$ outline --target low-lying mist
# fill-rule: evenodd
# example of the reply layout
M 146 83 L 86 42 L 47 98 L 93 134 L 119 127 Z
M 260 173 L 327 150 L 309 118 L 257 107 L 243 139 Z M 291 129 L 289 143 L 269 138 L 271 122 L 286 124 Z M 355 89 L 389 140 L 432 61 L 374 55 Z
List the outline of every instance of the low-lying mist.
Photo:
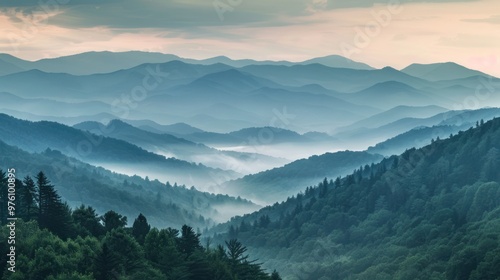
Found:
M 298 143 L 284 143 L 268 145 L 250 146 L 213 146 L 215 148 L 226 151 L 233 151 L 251 153 L 258 153 L 277 158 L 283 158 L 291 162 L 300 159 L 309 157 L 313 155 L 320 155 L 329 152 L 336 152 L 346 150 L 360 151 L 366 149 L 371 145 L 372 141 L 361 140 L 359 141 L 344 142 L 337 141 L 333 142 L 320 142 Z M 277 165 L 272 167 L 278 167 Z

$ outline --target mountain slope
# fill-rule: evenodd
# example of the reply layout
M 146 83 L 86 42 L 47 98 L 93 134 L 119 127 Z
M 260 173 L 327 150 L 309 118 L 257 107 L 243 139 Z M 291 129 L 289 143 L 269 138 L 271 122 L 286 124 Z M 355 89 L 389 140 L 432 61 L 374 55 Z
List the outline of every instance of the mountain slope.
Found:
M 420 88 L 426 86 L 430 86 L 431 82 L 411 76 L 390 67 L 386 67 L 382 69 L 370 70 L 361 70 L 329 67 L 319 64 L 309 64 L 307 65 L 279 66 L 267 65 L 251 65 L 239 69 L 243 71 L 257 76 L 264 77 L 275 82 L 283 85 L 299 87 L 311 84 L 317 84 L 329 89 L 341 92 L 356 92 L 367 88 L 379 83 L 394 81 L 406 84 L 415 88 Z
M 123 120 L 126 122 L 141 129 L 151 132 L 158 133 L 164 133 L 171 134 L 177 136 L 194 133 L 203 132 L 203 130 L 197 128 L 185 123 L 177 123 L 169 125 L 164 125 L 156 123 L 150 120 Z
M 237 170 L 240 173 L 247 174 L 256 172 L 284 164 L 285 160 L 257 154 L 220 151 L 201 144 L 195 143 L 169 134 L 149 132 L 133 126 L 120 120 L 111 120 L 107 125 L 97 122 L 85 122 L 77 124 L 73 127 L 83 130 L 102 136 L 118 139 L 134 144 L 150 152 L 191 162 L 198 163 L 215 168 L 229 169 L 230 167 Z
M 403 118 L 425 118 L 430 117 L 443 112 L 447 111 L 447 109 L 437 106 L 402 106 L 397 106 L 381 113 L 371 116 L 370 117 L 356 122 L 348 126 L 336 129 L 336 132 L 346 131 L 358 129 L 369 128 L 374 128 L 382 126 L 396 121 Z
M 253 91 L 247 92 L 232 91 L 215 86 L 203 87 L 190 84 L 173 89 L 167 93 L 150 96 L 140 103 L 140 110 L 147 112 L 167 112 L 172 115 L 183 116 L 192 116 L 185 122 L 205 130 L 223 132 L 241 129 L 242 125 L 247 127 L 280 126 L 303 133 L 313 130 L 318 131 L 327 131 L 337 124 L 347 124 L 347 117 L 350 122 L 365 118 L 372 114 L 379 113 L 381 110 L 366 106 L 356 105 L 332 96 L 320 94 L 314 94 L 307 92 L 294 92 L 279 88 L 262 87 Z M 217 108 L 224 106 L 225 110 L 212 110 L 213 106 Z M 283 115 L 291 115 L 294 119 L 284 119 Z
M 354 61 L 342 56 L 336 55 L 331 55 L 327 56 L 310 59 L 297 64 L 312 64 L 316 63 L 335 68 L 342 68 L 362 70 L 373 70 L 374 68 L 364 63 Z
M 363 105 L 368 105 L 386 110 L 395 107 L 403 105 L 410 106 L 426 106 L 437 105 L 446 106 L 449 102 L 449 101 L 429 93 L 419 90 L 400 82 L 392 81 L 379 83 L 361 91 L 342 95 L 341 98 L 353 103 Z
M 482 76 L 486 77 L 490 75 L 488 75 L 479 71 L 473 70 L 452 62 L 448 62 L 444 63 L 424 64 L 412 64 L 401 70 L 403 72 L 410 75 L 427 80 L 431 81 L 450 80 L 459 79 L 476 76 Z
M 475 110 L 460 110 L 456 111 L 452 110 L 426 118 L 403 118 L 388 124 L 375 128 L 362 128 L 338 132 L 334 136 L 344 143 L 354 143 L 360 139 L 362 143 L 370 145 L 375 145 L 379 144 L 376 149 L 372 150 L 374 152 L 380 148 L 380 154 L 387 155 L 398 154 L 411 147 L 421 147 L 424 145 L 429 144 L 432 138 L 441 137 L 446 137 L 451 133 L 456 133 L 459 129 L 469 128 L 482 119 L 489 120 L 500 115 L 500 109 L 496 108 L 484 108 Z M 413 129 L 416 130 L 411 133 L 416 138 L 412 139 L 407 135 L 399 140 L 398 135 L 405 133 Z M 415 131 L 424 128 L 429 128 L 436 127 L 435 129 L 423 129 L 421 135 Z M 443 132 L 438 129 L 442 126 L 448 126 L 443 128 Z M 386 146 L 386 140 L 392 143 Z M 392 151 L 392 144 L 396 144 L 393 149 Z M 361 147 L 367 148 L 365 145 Z
M 149 222 L 158 227 L 175 226 L 181 226 L 186 223 L 202 227 L 210 225 L 215 221 L 224 221 L 229 217 L 225 211 L 226 207 L 232 206 L 234 211 L 246 212 L 250 209 L 257 209 L 257 206 L 247 201 L 222 195 L 214 195 L 183 187 L 173 186 L 155 181 L 145 180 L 137 176 L 129 177 L 87 164 L 73 158 L 67 157 L 58 151 L 48 149 L 40 153 L 29 153 L 0 141 L 0 168 L 5 172 L 7 168 L 15 168 L 19 180 L 28 175 L 32 176 L 42 169 L 56 187 L 59 194 L 73 207 L 78 207 L 82 204 L 93 206 L 101 215 L 109 210 L 119 211 L 129 217 L 129 223 L 140 213 L 147 215 Z
M 124 93 L 132 94 L 132 90 L 139 86 L 146 88 L 147 95 L 193 81 L 205 75 L 230 69 L 231 67 L 223 64 L 205 65 L 195 65 L 173 60 L 163 63 L 145 63 L 131 68 L 103 74 L 75 75 L 64 73 L 52 73 L 35 69 L 12 74 L 0 77 L 0 91 L 8 92 L 24 98 L 46 98 L 62 100 L 81 100 L 85 101 L 96 100 L 103 100 L 111 104 L 121 97 Z
M 34 115 L 44 116 L 51 115 L 52 117 L 67 118 L 75 118 L 84 115 L 96 115 L 105 112 L 110 111 L 110 105 L 102 102 L 96 101 L 81 102 L 77 103 L 56 101 L 43 98 L 22 98 L 12 94 L 4 92 L 0 92 L 0 99 L 2 102 L 0 105 L 0 109 L 7 109 L 14 108 L 17 110 L 27 112 Z M 56 110 L 53 108 L 59 108 Z
M 310 142 L 312 139 L 290 130 L 273 127 L 252 127 L 250 128 L 245 128 L 240 130 L 227 133 L 201 132 L 184 135 L 185 138 L 195 142 L 198 142 L 211 145 L 235 145 L 250 141 L 249 139 L 260 137 L 271 137 L 267 135 L 272 133 L 272 144 L 295 142 Z M 267 141 L 260 141 L 255 140 L 253 145 L 268 144 Z
M 47 72 L 56 73 L 66 73 L 76 75 L 86 75 L 100 73 L 108 73 L 124 69 L 128 69 L 144 63 L 162 63 L 177 60 L 193 64 L 207 65 L 221 63 L 234 67 L 242 67 L 250 65 L 286 65 L 320 63 L 331 67 L 342 68 L 362 69 L 368 70 L 373 68 L 363 63 L 353 61 L 337 55 L 316 58 L 297 63 L 286 61 L 261 61 L 249 59 L 231 59 L 225 56 L 219 56 L 211 58 L 198 60 L 196 59 L 182 58 L 176 55 L 153 52 L 130 51 L 126 52 L 113 52 L 105 51 L 99 52 L 93 51 L 54 58 L 50 58 L 33 61 L 23 60 L 7 54 L 0 54 L 0 60 L 5 62 L 5 66 L 0 65 L 0 75 L 2 75 L 2 71 L 8 74 L 29 70 L 36 69 Z
M 8 61 L 20 69 L 30 70 L 35 69 L 46 72 L 55 73 L 66 73 L 74 75 L 87 75 L 99 73 L 108 73 L 124 69 L 128 69 L 146 63 L 161 63 L 181 59 L 176 55 L 148 52 L 131 51 L 129 52 L 114 52 L 104 51 L 102 52 L 88 52 L 72 55 L 53 58 L 48 58 L 35 61 L 28 61 L 9 56 Z M 7 55 L 0 55 L 1 59 Z
M 41 152 L 48 148 L 56 149 L 68 155 L 89 163 L 104 166 L 121 173 L 136 174 L 173 182 L 197 186 L 203 188 L 213 181 L 215 177 L 223 177 L 232 179 L 238 176 L 235 172 L 209 168 L 173 158 L 167 158 L 147 151 L 127 142 L 107 137 L 100 136 L 56 123 L 44 121 L 40 122 L 32 122 L 16 119 L 0 113 L 0 140 L 10 145 L 14 145 L 29 152 Z
M 443 114 L 449 114 L 449 118 L 441 118 L 441 120 L 434 118 L 429 118 L 439 121 L 435 121 L 427 126 L 420 126 L 379 143 L 374 146 L 367 149 L 368 152 L 381 154 L 385 156 L 388 156 L 401 153 L 407 149 L 415 147 L 418 148 L 430 144 L 432 139 L 441 138 L 445 138 L 452 134 L 456 134 L 458 131 L 467 129 L 474 126 L 481 121 L 487 121 L 500 116 L 500 108 L 485 108 L 476 110 L 449 112 Z M 443 116 L 441 114 L 437 116 Z
M 316 188 L 307 190 L 304 194 L 246 216 L 233 218 L 230 223 L 218 226 L 213 231 L 226 232 L 222 237 L 235 237 L 249 245 L 249 253 L 277 268 L 285 279 L 496 279 L 500 273 L 498 265 L 500 261 L 500 138 L 500 117 L 475 128 L 461 132 L 449 139 L 437 141 L 420 149 L 411 149 L 399 156 L 394 156 L 374 166 L 360 170 L 334 183 L 323 182 Z
M 10 60 L 8 56 L 0 54 L 0 76 L 11 74 L 24 71 L 24 69 L 10 62 L 7 62 Z
M 296 193 L 305 189 L 305 187 L 315 183 L 325 177 L 332 178 L 349 174 L 355 168 L 381 160 L 383 156 L 370 154 L 365 152 L 361 152 L 343 151 L 345 152 L 328 153 L 317 156 L 312 156 L 306 159 L 298 160 L 281 167 L 242 177 L 242 178 L 224 183 L 222 186 L 226 193 L 234 195 L 235 194 L 260 202 L 269 204 L 282 200 Z

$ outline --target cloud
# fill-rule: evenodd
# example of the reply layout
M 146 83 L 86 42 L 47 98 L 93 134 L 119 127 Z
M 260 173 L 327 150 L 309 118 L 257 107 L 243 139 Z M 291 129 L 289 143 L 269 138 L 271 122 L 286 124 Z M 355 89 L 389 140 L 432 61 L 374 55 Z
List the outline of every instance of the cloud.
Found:
M 491 47 L 493 48 L 498 47 L 498 43 L 495 39 L 494 40 L 495 36 L 487 34 L 470 34 L 460 33 L 453 36 L 445 36 L 440 38 L 439 44 L 446 46 L 453 47 L 459 46 L 462 48 L 470 48 Z
M 487 18 L 473 19 L 464 19 L 461 21 L 467 22 L 482 23 L 499 24 L 500 24 L 500 15 L 493 15 Z
M 60 5 L 46 7 L 38 4 L 38 0 L 18 0 L 14 1 L 0 1 L 0 50 L 28 59 L 59 56 L 94 50 L 124 51 L 131 50 L 143 50 L 177 54 L 184 57 L 201 58 L 224 55 L 234 58 L 244 58 L 298 61 L 333 54 L 343 54 L 339 46 L 343 41 L 353 45 L 361 30 L 377 21 L 377 16 L 388 9 L 388 3 L 398 3 L 398 0 L 354 0 L 350 1 L 332 0 L 149 0 L 41 0 L 42 3 L 59 1 Z M 467 58 L 480 53 L 498 55 L 499 41 L 493 36 L 496 32 L 495 25 L 485 23 L 496 23 L 499 17 L 491 15 L 491 7 L 497 5 L 497 0 L 466 1 L 426 0 L 400 0 L 402 11 L 391 15 L 387 24 L 382 24 L 378 35 L 369 37 L 369 43 L 354 54 L 353 59 L 378 67 L 387 66 L 402 67 L 414 62 L 430 63 L 443 60 L 466 64 L 471 62 Z M 214 7 L 214 1 L 227 5 L 222 20 Z M 45 19 L 34 25 L 29 22 L 36 17 Z M 485 22 L 482 28 L 478 28 L 477 22 Z
M 111 28 L 188 28 L 214 26 L 259 24 L 273 26 L 282 23 L 287 17 L 302 16 L 311 13 L 339 9 L 350 8 L 369 7 L 382 4 L 430 2 L 434 3 L 453 2 L 471 2 L 475 0 L 353 0 L 349 1 L 327 0 L 276 0 L 270 1 L 242 0 L 238 1 L 218 0 L 149 0 L 145 1 L 129 0 L 18 0 L 14 1 L 0 1 L 0 9 L 14 9 L 25 14 L 45 12 L 50 14 L 57 13 L 51 20 L 51 24 L 67 27 L 78 28 L 87 28 L 99 26 L 105 26 Z

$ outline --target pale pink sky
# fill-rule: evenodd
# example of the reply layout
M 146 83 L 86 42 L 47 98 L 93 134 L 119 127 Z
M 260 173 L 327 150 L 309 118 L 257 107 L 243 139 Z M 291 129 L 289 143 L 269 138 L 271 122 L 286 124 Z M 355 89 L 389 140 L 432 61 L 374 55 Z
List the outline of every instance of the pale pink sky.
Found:
M 500 77 L 500 1 L 493 0 L 435 3 L 421 3 L 417 1 L 392 7 L 386 4 L 367 5 L 369 7 L 328 8 L 332 0 L 308 0 L 307 5 L 291 4 L 278 0 L 282 5 L 266 6 L 265 2 L 244 0 L 224 13 L 222 20 L 209 1 L 192 0 L 183 2 L 167 0 L 173 8 L 168 10 L 173 15 L 165 15 L 164 21 L 160 12 L 157 16 L 153 11 L 137 10 L 133 18 L 123 18 L 123 23 L 112 13 L 109 18 L 117 18 L 116 22 L 84 18 L 100 11 L 110 6 L 98 6 L 84 7 L 80 5 L 58 7 L 48 13 L 36 6 L 28 13 L 19 7 L 0 7 L 0 52 L 31 60 L 72 54 L 89 51 L 118 51 L 137 50 L 170 53 L 184 57 L 201 58 L 225 55 L 235 59 L 244 58 L 299 61 L 315 57 L 337 54 L 378 67 L 390 66 L 400 69 L 412 63 L 427 63 L 451 61 Z M 134 26 L 134 20 L 142 26 Z M 377 15 L 385 15 L 377 20 Z M 176 17 L 171 22 L 168 17 Z M 191 7 L 194 13 L 189 13 Z

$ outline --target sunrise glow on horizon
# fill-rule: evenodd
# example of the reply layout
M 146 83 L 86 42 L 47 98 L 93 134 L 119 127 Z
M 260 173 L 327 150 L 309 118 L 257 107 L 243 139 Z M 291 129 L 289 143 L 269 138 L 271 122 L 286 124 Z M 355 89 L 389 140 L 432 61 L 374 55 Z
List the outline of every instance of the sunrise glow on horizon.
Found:
M 42 6 L 36 1 L 0 1 L 0 24 L 3 30 L 0 36 L 0 53 L 6 53 L 28 60 L 56 57 L 91 51 L 112 51 L 117 52 L 133 50 L 175 54 L 179 56 L 198 59 L 224 55 L 234 59 L 279 60 L 298 61 L 335 54 L 379 68 L 390 66 L 400 69 L 414 63 L 453 62 L 500 77 L 500 38 L 497 34 L 500 21 L 500 15 L 495 13 L 500 5 L 496 0 L 462 1 L 384 1 L 362 0 L 341 4 L 326 0 L 292 1 L 279 0 L 272 3 L 261 1 L 203 1 L 199 0 L 183 1 L 156 1 L 139 2 L 130 0 L 120 1 L 62 1 L 57 5 Z

